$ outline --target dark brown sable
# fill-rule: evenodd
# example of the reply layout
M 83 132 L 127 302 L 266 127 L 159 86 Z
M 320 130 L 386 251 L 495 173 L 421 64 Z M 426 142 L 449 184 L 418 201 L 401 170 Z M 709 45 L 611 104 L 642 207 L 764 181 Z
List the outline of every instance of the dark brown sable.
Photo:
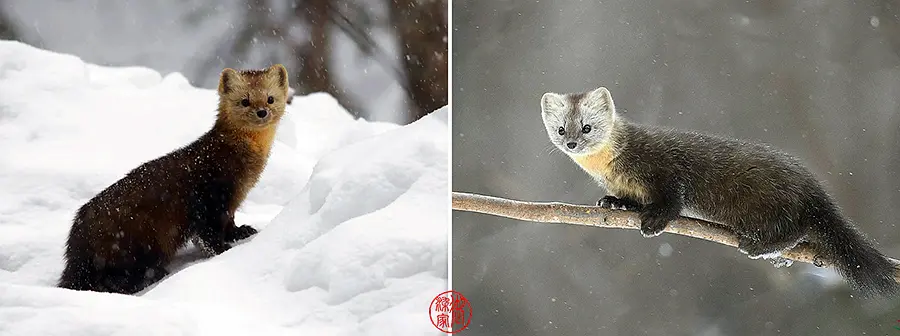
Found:
M 142 164 L 90 200 L 77 211 L 66 245 L 64 269 L 58 283 L 59 287 L 74 289 L 132 294 L 168 275 L 166 267 L 179 248 L 192 238 L 206 252 L 215 255 L 232 248 L 230 243 L 253 236 L 257 230 L 247 225 L 235 226 L 234 213 L 257 181 L 266 164 L 279 121 L 283 115 L 288 94 L 288 77 L 286 69 L 281 64 L 262 70 L 222 70 L 218 87 L 219 103 L 217 119 L 212 129 L 190 144 L 161 157 Z

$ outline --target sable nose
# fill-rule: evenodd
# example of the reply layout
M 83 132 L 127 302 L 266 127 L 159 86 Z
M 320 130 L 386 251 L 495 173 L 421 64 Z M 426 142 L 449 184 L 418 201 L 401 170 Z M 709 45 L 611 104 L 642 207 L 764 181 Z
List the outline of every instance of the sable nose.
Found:
M 265 118 L 268 114 L 269 113 L 265 110 L 260 110 L 256 112 L 256 115 L 260 118 Z
M 574 148 L 578 145 L 574 142 L 569 142 L 565 145 L 570 149 L 576 149 Z

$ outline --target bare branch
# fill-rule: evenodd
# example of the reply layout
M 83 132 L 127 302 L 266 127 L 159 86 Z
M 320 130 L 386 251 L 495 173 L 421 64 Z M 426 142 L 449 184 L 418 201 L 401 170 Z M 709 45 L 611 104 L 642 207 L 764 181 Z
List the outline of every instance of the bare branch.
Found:
M 640 220 L 636 212 L 606 209 L 595 206 L 576 205 L 554 202 L 526 202 L 494 197 L 453 191 L 452 200 L 453 210 L 481 213 L 541 223 L 580 225 L 609 228 L 632 229 L 639 229 Z M 668 225 L 664 232 L 698 238 L 734 247 L 738 244 L 736 235 L 728 228 L 723 225 L 693 218 L 682 217 Z M 797 247 L 782 254 L 783 258 L 812 264 L 822 267 L 831 267 L 831 261 L 817 258 L 814 246 L 808 243 L 801 243 Z M 893 277 L 900 284 L 900 270 Z M 895 264 L 900 265 L 900 261 L 890 258 Z

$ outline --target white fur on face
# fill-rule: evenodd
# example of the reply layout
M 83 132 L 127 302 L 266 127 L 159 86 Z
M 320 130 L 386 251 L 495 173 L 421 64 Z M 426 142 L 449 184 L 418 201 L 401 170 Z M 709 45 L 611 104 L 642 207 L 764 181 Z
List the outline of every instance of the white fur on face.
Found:
M 615 108 L 611 95 L 607 89 L 602 86 L 592 91 L 585 93 L 577 93 L 561 94 L 549 92 L 544 94 L 541 99 L 542 116 L 548 136 L 553 144 L 565 153 L 572 155 L 584 155 L 590 153 L 609 139 L 615 119 Z M 590 132 L 584 133 L 585 125 L 590 126 Z M 575 144 L 574 148 L 567 147 L 570 144 Z M 564 135 L 559 134 L 562 126 Z
M 580 103 L 580 109 L 587 111 L 599 111 L 603 112 L 608 111 L 615 111 L 614 103 L 608 90 L 604 87 L 600 87 L 585 94 Z

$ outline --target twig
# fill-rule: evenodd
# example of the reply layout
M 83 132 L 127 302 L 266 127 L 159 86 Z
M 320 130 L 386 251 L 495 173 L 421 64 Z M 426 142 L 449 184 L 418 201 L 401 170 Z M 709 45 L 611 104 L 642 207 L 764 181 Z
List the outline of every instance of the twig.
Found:
M 556 202 L 527 202 L 460 192 L 453 192 L 452 199 L 453 210 L 481 213 L 540 223 L 579 225 L 608 228 L 639 229 L 640 220 L 636 212 L 606 209 L 595 206 L 574 205 Z M 693 218 L 681 217 L 668 225 L 664 232 L 698 238 L 734 247 L 738 244 L 736 235 L 728 228 L 723 225 Z M 792 249 L 782 253 L 781 257 L 822 267 L 831 267 L 831 261 L 816 257 L 815 247 L 808 243 L 802 243 Z M 900 284 L 900 270 L 893 277 Z M 900 265 L 900 261 L 890 258 L 895 264 Z

